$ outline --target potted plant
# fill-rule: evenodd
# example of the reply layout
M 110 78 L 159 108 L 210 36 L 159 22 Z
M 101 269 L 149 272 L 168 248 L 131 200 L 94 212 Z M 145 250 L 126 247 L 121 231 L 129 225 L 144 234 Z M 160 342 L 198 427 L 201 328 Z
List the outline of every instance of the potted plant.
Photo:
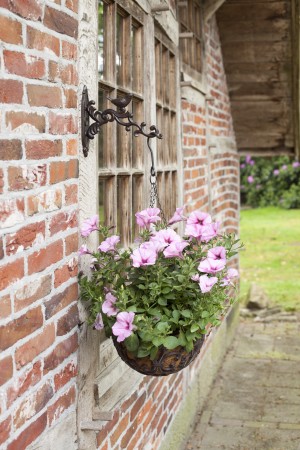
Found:
M 208 328 L 218 326 L 223 314 L 233 301 L 233 279 L 239 275 L 234 268 L 228 268 L 228 260 L 236 254 L 240 246 L 233 235 L 222 235 L 218 233 L 219 224 L 213 222 L 209 214 L 197 210 L 191 213 L 187 218 L 183 216 L 183 208 L 178 208 L 167 225 L 161 218 L 160 208 L 148 208 L 135 214 L 140 230 L 139 236 L 133 247 L 125 248 L 120 247 L 120 237 L 112 233 L 111 229 L 99 224 L 98 215 L 86 220 L 83 224 L 80 234 L 87 236 L 94 231 L 100 232 L 100 244 L 96 252 L 91 251 L 84 245 L 80 248 L 79 255 L 91 255 L 91 275 L 80 277 L 81 298 L 87 301 L 90 315 L 89 320 L 96 330 L 104 329 L 107 336 L 112 338 L 119 354 L 130 366 L 141 373 L 153 375 L 165 375 L 176 372 L 189 364 L 199 352 Z M 174 230 L 174 224 L 185 221 L 184 238 Z

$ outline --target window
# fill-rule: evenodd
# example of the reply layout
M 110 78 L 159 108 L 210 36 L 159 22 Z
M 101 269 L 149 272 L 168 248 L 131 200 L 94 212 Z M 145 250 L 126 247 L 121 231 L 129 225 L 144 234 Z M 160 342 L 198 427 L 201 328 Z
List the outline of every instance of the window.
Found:
M 140 123 L 146 120 L 148 127 L 154 123 L 163 134 L 163 139 L 151 142 L 153 150 L 157 152 L 156 165 L 158 188 L 161 203 L 167 218 L 172 215 L 177 205 L 178 189 L 177 182 L 178 160 L 178 142 L 179 138 L 177 106 L 178 78 L 178 50 L 158 25 L 154 27 L 153 18 L 145 14 L 135 1 L 98 0 L 98 109 L 103 110 L 114 106 L 107 100 L 107 96 L 114 98 L 128 94 L 133 94 L 133 100 L 128 108 L 133 113 L 134 121 Z M 121 234 L 121 242 L 125 246 L 133 242 L 138 230 L 135 221 L 135 212 L 148 206 L 150 186 L 149 179 L 151 162 L 146 140 L 143 136 L 136 137 L 116 123 L 107 123 L 101 130 L 98 136 L 98 189 L 100 219 L 110 226 L 117 226 L 116 233 Z M 103 411 L 111 410 L 135 386 L 135 382 L 142 376 L 131 370 L 118 356 L 111 341 L 106 339 L 103 334 L 100 346 L 99 367 L 95 382 L 95 401 L 98 408 Z M 147 22 L 147 37 L 144 30 Z
M 107 97 L 115 98 L 130 93 L 134 94 L 131 106 L 135 122 L 142 122 L 144 118 L 143 57 L 143 11 L 132 3 L 126 1 L 126 10 L 120 6 L 123 2 L 113 2 L 99 1 L 98 36 L 98 71 L 99 79 L 98 106 L 100 110 L 113 107 Z M 134 212 L 142 208 L 142 196 L 144 168 L 144 144 L 142 136 L 135 138 L 132 133 L 126 132 L 125 128 L 109 122 L 103 129 L 99 135 L 99 153 L 98 157 L 99 165 L 99 215 L 110 226 L 117 225 L 117 231 L 121 236 L 122 243 L 126 245 L 133 241 L 136 231 Z
M 203 16 L 202 12 L 201 3 L 199 0 L 178 1 L 178 17 L 180 24 L 180 33 L 192 33 L 192 37 L 182 38 L 180 40 L 180 47 L 183 63 L 195 71 L 201 73 L 203 69 L 202 65 L 203 63 L 203 27 L 202 20 Z

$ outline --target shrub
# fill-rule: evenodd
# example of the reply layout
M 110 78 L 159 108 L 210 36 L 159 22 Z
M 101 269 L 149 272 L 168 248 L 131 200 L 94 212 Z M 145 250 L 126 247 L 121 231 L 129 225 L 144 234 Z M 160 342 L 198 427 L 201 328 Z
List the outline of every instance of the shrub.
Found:
M 241 182 L 241 201 L 242 205 L 251 206 L 251 207 L 278 206 L 288 209 L 295 208 L 300 208 L 300 163 L 292 160 L 286 156 L 267 158 L 261 157 L 253 158 L 249 155 L 241 160 L 240 170 Z

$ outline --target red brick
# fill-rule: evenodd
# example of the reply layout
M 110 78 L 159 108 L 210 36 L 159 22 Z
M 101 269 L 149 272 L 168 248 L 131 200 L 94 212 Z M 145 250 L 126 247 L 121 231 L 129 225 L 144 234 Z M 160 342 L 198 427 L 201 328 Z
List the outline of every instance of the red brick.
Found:
M 130 422 L 130 426 L 125 434 L 122 438 L 121 443 L 121 448 L 126 449 L 128 448 L 129 443 L 134 436 L 136 432 L 138 425 L 137 421 L 133 421 L 135 422 Z
M 28 48 L 34 49 L 47 52 L 49 55 L 49 50 L 59 57 L 60 51 L 60 43 L 59 39 L 49 34 L 33 28 L 27 25 L 27 44 Z
M 68 108 L 77 108 L 77 93 L 75 90 L 71 89 L 64 89 L 65 101 L 65 107 Z
M 22 24 L 16 20 L 4 16 L 0 16 L 0 41 L 1 41 L 12 44 L 22 44 L 23 39 L 22 38 Z
M 24 366 L 32 361 L 37 356 L 52 345 L 55 339 L 55 328 L 54 324 L 49 324 L 42 332 L 28 341 L 16 350 L 15 357 L 17 368 L 19 370 Z
M 77 156 L 78 152 L 78 143 L 77 139 L 71 139 L 67 141 L 67 155 Z
M 79 321 L 78 307 L 76 303 L 67 311 L 65 315 L 58 320 L 57 327 L 57 336 L 62 336 L 68 333 L 75 327 L 78 325 Z
M 41 435 L 47 425 L 47 412 L 44 412 L 38 419 L 32 423 L 13 441 L 8 445 L 7 450 L 17 450 L 26 449 L 33 441 L 37 439 L 37 437 Z
M 0 160 L 18 160 L 22 158 L 22 148 L 21 141 L 16 139 L 10 140 L 6 140 L 2 139 L 1 141 L 0 139 Z
M 77 45 L 75 44 L 73 44 L 67 41 L 62 41 L 62 54 L 63 58 L 64 58 L 75 61 L 76 59 L 77 61 Z
M 44 25 L 49 28 L 55 31 L 64 35 L 67 35 L 71 37 L 77 38 L 78 34 L 78 21 L 69 15 L 63 12 L 53 8 L 46 6 L 45 10 L 44 21 Z
M 4 58 L 4 64 L 7 72 L 28 78 L 37 79 L 42 79 L 45 75 L 45 65 L 44 60 L 34 56 L 28 56 L 23 53 L 14 51 L 4 50 L 3 54 Z
M 68 180 L 72 178 L 78 178 L 78 159 L 74 159 L 67 162 L 60 161 L 56 162 L 52 162 L 50 165 L 50 182 L 51 184 L 58 183 L 62 181 Z
M 74 205 L 78 203 L 78 185 L 74 184 L 70 185 L 66 185 L 65 188 L 65 204 L 68 205 Z
M 50 108 L 55 108 L 62 107 L 62 100 L 61 89 L 55 86 L 33 85 L 27 85 L 27 91 L 28 99 L 30 106 L 42 106 Z
M 28 215 L 31 216 L 38 213 L 49 212 L 57 210 L 61 208 L 62 204 L 62 195 L 61 190 L 48 190 L 36 195 L 29 196 L 27 201 L 28 207 Z
M 60 78 L 63 84 L 70 85 L 78 85 L 78 75 L 77 71 L 76 66 L 72 64 L 69 64 L 64 66 L 60 66 Z
M 9 294 L 7 294 L 0 298 L 0 318 L 2 319 L 10 316 L 12 310 L 11 305 L 11 299 Z
M 2 168 L 0 168 L 0 194 L 4 193 L 3 192 L 4 186 L 4 173 Z M 1 258 L 1 249 L 0 251 L 0 260 Z
M 5 265 L 0 267 L 0 290 L 5 289 L 11 285 L 13 283 L 18 280 L 23 278 L 24 276 L 24 260 L 25 259 L 21 258 L 13 262 L 5 264 Z
M 40 307 L 27 311 L 25 314 L 18 318 L 13 320 L 7 324 L 0 327 L 0 349 L 3 350 L 12 346 L 19 340 L 29 335 L 42 326 L 43 322 L 43 315 Z
M 54 216 L 52 218 L 49 225 L 50 235 L 51 236 L 60 232 L 63 231 L 67 230 L 71 228 L 77 227 L 78 223 L 77 218 L 77 211 L 72 211 L 68 213 L 66 212 L 60 212 Z
M 79 244 L 79 242 L 78 233 L 76 233 L 66 237 L 65 239 L 66 251 L 65 249 L 66 255 L 67 256 L 71 254 L 71 253 L 78 252 Z
M 49 300 L 45 302 L 45 316 L 47 320 L 60 311 L 78 299 L 78 287 L 77 283 L 76 283 L 69 286 L 63 291 L 55 295 Z
M 55 61 L 49 61 L 48 70 L 48 77 L 49 81 L 54 82 L 58 82 L 60 81 L 59 74 L 59 64 Z
M 133 435 L 130 441 L 129 442 L 128 447 L 127 445 L 126 450 L 136 450 L 138 448 L 137 444 L 142 434 L 141 429 L 138 429 Z
M 13 374 L 13 363 L 12 358 L 11 356 L 7 356 L 7 357 L 1 360 L 0 361 L 0 386 L 2 385 L 12 378 Z
M 66 7 L 70 9 L 74 12 L 77 13 L 78 11 L 78 0 L 66 0 Z
M 28 274 L 30 275 L 34 273 L 40 272 L 44 270 L 48 267 L 62 259 L 63 255 L 63 244 L 62 240 L 59 240 L 34 253 L 28 257 Z
M 48 411 L 48 416 L 49 426 L 51 426 L 53 422 L 57 420 L 65 410 L 75 403 L 76 395 L 75 386 L 71 386 L 71 388 L 56 401 L 53 405 L 49 406 Z
M 51 274 L 42 276 L 37 275 L 34 280 L 20 288 L 15 292 L 14 297 L 14 305 L 15 311 L 19 311 L 26 307 L 30 306 L 32 304 L 36 301 L 42 298 L 47 296 L 51 291 L 52 287 L 51 286 Z
M 78 346 L 78 339 L 77 332 L 67 339 L 57 345 L 55 349 L 45 358 L 44 363 L 44 374 L 48 373 L 49 371 L 54 369 L 60 364 L 69 356 L 77 350 Z
M 46 185 L 47 170 L 46 172 L 47 167 L 45 163 L 44 165 L 28 166 L 29 165 L 10 166 L 8 169 L 8 186 L 10 191 L 17 191 L 33 189 L 39 187 Z
M 54 275 L 54 287 L 56 288 L 58 287 L 65 282 L 69 280 L 69 279 L 78 275 L 78 263 L 77 261 L 74 257 L 73 259 L 63 266 L 55 270 Z
M 14 131 L 28 133 L 28 132 L 33 133 L 45 133 L 45 116 L 37 113 L 28 113 L 24 111 L 20 111 L 14 112 L 15 111 L 10 111 L 6 113 L 6 126 L 9 131 Z
M 1 423 L 0 424 L 0 445 L 5 443 L 5 441 L 7 441 L 9 437 L 11 429 L 11 416 L 9 416 Z
M 6 251 L 7 255 L 11 255 L 17 253 L 26 249 L 30 247 L 35 244 L 39 243 L 39 244 L 43 242 L 45 237 L 45 222 L 39 222 L 37 223 L 31 224 L 21 229 L 17 232 L 13 234 L 7 235 L 6 244 Z
M 62 155 L 62 144 L 61 140 L 56 140 L 52 141 L 48 140 L 35 140 L 31 141 L 26 141 L 26 155 L 28 159 L 43 159 Z
M 6 9 L 7 8 L 14 13 L 24 18 L 32 20 L 39 20 L 40 22 L 42 15 L 42 7 L 39 1 L 37 0 L 21 0 L 7 1 L 5 0 L 4 2 L 5 4 Z
M 66 114 L 54 113 L 50 111 L 49 116 L 49 132 L 56 135 L 59 134 L 65 135 L 66 134 L 75 134 L 78 132 L 77 119 L 73 114 Z
M 3 238 L 1 235 L 0 240 L 0 260 L 4 258 L 4 247 L 3 242 Z
M 112 448 L 116 448 L 116 444 L 120 437 L 127 428 L 129 423 L 129 414 L 126 414 L 118 423 L 117 427 L 113 434 L 111 435 L 110 440 Z
M 41 379 L 42 372 L 41 369 L 41 361 L 37 361 L 28 371 L 21 375 L 18 379 L 14 378 L 14 384 L 7 389 L 7 407 L 11 406 L 14 401 L 18 398 L 22 396 L 29 388 L 37 384 Z
M 103 442 L 110 431 L 114 429 L 114 428 L 117 424 L 119 422 L 119 418 L 120 414 L 118 410 L 115 410 L 112 420 L 107 423 L 103 428 L 97 435 L 97 445 L 100 446 Z
M 137 400 L 135 404 L 133 405 L 130 416 L 130 419 L 132 422 L 142 407 L 145 402 L 146 398 L 146 393 L 144 392 Z
M 71 379 L 76 377 L 78 372 L 78 369 L 74 362 L 71 362 L 67 364 L 67 366 L 62 369 L 59 373 L 54 376 L 54 380 L 55 390 L 57 391 L 67 384 Z
M 0 82 L 0 103 L 14 103 L 21 104 L 23 99 L 23 84 L 21 81 L 13 80 L 7 80 L 1 79 Z
M 30 395 L 30 393 L 23 401 L 17 409 L 14 415 L 14 419 L 13 420 L 15 429 L 19 428 L 28 420 L 42 410 L 53 396 L 53 389 L 50 383 L 51 382 L 47 382 L 34 393 Z

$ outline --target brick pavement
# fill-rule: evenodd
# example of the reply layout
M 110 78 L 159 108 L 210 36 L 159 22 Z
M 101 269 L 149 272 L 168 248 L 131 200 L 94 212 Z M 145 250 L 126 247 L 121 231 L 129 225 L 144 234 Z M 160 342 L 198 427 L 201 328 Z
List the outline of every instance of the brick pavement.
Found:
M 300 320 L 296 322 L 273 322 L 264 324 L 251 321 L 241 322 L 233 345 L 226 357 L 223 365 L 214 384 L 209 398 L 198 419 L 195 428 L 184 450 L 300 450 Z

